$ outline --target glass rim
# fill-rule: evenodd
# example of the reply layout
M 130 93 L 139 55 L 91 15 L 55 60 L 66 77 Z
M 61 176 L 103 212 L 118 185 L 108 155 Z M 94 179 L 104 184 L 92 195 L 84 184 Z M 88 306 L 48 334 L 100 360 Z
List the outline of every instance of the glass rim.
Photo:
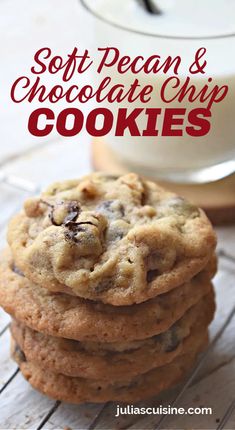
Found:
M 141 31 L 126 27 L 127 26 L 123 25 L 113 22 L 92 9 L 87 3 L 86 0 L 78 0 L 85 9 L 92 15 L 96 18 L 105 23 L 110 25 L 111 26 L 119 29 L 124 31 L 145 36 L 158 38 L 162 39 L 177 40 L 209 40 L 226 39 L 231 38 L 235 36 L 235 33 L 223 34 L 207 36 L 177 36 L 165 35 Z

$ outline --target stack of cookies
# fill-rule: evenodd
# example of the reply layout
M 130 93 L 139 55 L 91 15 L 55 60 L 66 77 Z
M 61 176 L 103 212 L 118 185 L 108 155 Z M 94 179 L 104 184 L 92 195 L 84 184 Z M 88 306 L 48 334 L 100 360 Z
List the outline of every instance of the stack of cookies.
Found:
M 36 388 L 51 397 L 73 403 L 115 401 L 133 402 L 155 395 L 180 381 L 192 367 L 198 355 L 208 343 L 208 326 L 213 317 L 215 306 L 211 280 L 216 270 L 216 259 L 214 254 L 216 239 L 212 227 L 203 212 L 183 199 L 134 174 L 128 174 L 118 177 L 96 173 L 79 180 L 72 180 L 54 184 L 39 197 L 27 199 L 23 211 L 14 217 L 9 226 L 8 236 L 9 248 L 2 255 L 0 266 L 0 303 L 6 311 L 12 315 L 12 353 L 26 379 Z

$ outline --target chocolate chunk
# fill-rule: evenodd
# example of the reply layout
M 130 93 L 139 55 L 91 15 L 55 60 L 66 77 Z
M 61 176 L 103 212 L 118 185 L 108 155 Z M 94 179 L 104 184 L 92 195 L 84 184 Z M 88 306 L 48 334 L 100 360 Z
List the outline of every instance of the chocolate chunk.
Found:
M 180 344 L 180 340 L 178 335 L 176 327 L 173 326 L 169 331 L 169 338 L 167 344 L 167 346 L 165 350 L 167 352 L 171 352 L 175 350 L 179 345 Z
M 151 270 L 147 271 L 147 282 L 149 283 L 156 279 L 157 277 L 158 275 L 159 277 L 159 271 L 157 270 Z
M 113 280 L 111 279 L 107 279 L 103 281 L 101 282 L 103 283 L 98 284 L 95 288 L 95 292 L 98 294 L 102 293 L 107 291 L 113 287 Z
M 50 218 L 52 224 L 56 226 L 60 226 L 69 222 L 74 221 L 75 221 L 79 214 L 80 214 L 81 210 L 79 203 L 76 201 L 64 201 L 56 202 L 56 204 L 52 204 L 49 202 L 42 200 L 40 202 L 46 205 L 50 208 L 49 218 Z
M 25 276 L 21 270 L 16 266 L 15 265 L 14 263 L 12 267 L 13 272 L 20 276 L 24 277 Z
M 75 221 L 77 218 L 81 210 L 81 209 L 77 202 L 75 202 L 71 201 L 70 203 L 69 201 L 67 208 L 68 206 L 68 214 L 65 218 L 63 224 L 65 224 L 65 225 L 69 222 Z
M 53 225 L 58 226 L 59 226 L 63 224 L 65 225 L 70 222 L 75 221 L 79 214 L 81 210 L 79 205 L 77 201 L 63 201 L 58 203 L 54 206 L 52 206 L 49 216 Z
M 79 241 L 79 233 L 83 233 L 86 232 L 86 227 L 83 226 L 86 225 L 94 225 L 90 222 L 80 222 L 76 223 L 72 221 L 70 221 L 66 223 L 65 226 L 67 228 L 65 232 L 65 238 L 66 240 L 70 240 L 76 243 L 80 242 Z
M 154 338 L 156 342 L 160 342 L 164 347 L 164 351 L 167 352 L 171 352 L 175 350 L 179 345 L 181 341 L 181 339 L 177 331 L 177 325 L 175 324 L 167 331 L 154 336 Z
M 95 208 L 98 213 L 100 213 L 110 220 L 119 219 L 123 218 L 125 214 L 124 207 L 120 201 L 118 200 L 108 200 L 103 202 Z
M 130 224 L 125 221 L 121 219 L 111 221 L 106 231 L 106 239 L 108 243 L 115 242 L 115 241 L 120 240 L 125 236 L 127 235 L 130 228 Z
M 65 238 L 67 241 L 71 241 L 75 243 L 78 243 L 79 241 L 78 233 L 80 232 L 84 232 L 86 230 L 81 228 L 78 231 L 78 228 L 75 232 L 75 230 L 69 230 L 65 231 Z
M 13 354 L 18 362 L 20 363 L 23 362 L 27 362 L 26 357 L 24 353 L 21 349 L 19 345 L 15 343 L 14 348 Z

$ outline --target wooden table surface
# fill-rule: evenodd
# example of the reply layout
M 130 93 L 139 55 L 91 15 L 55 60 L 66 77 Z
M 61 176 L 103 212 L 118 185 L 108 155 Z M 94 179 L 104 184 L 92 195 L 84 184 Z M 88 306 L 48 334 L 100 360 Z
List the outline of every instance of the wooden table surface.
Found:
M 1 71 L 0 90 L 1 115 L 0 204 L 0 246 L 4 247 L 6 224 L 10 216 L 18 209 L 25 197 L 37 187 L 42 187 L 54 180 L 79 176 L 90 171 L 90 142 L 86 136 L 66 140 L 54 135 L 48 139 L 34 139 L 27 131 L 27 117 L 33 107 L 25 105 L 15 105 L 9 101 L 9 90 L 13 81 L 29 67 L 36 48 L 50 46 L 59 51 L 70 52 L 74 46 L 88 42 L 91 31 L 87 32 L 89 16 L 84 21 L 82 12 L 77 0 L 43 0 L 39 2 L 27 0 L 0 0 Z M 177 406 L 210 407 L 214 410 L 212 415 L 202 415 L 169 417 L 162 423 L 161 428 L 178 429 L 213 429 L 217 428 L 235 429 L 235 248 L 235 227 L 222 227 L 217 229 L 218 237 L 219 271 L 215 279 L 217 303 L 216 317 L 211 326 L 211 338 L 216 340 L 209 349 L 200 368 L 177 402 Z M 160 417 L 152 416 L 147 417 L 127 416 L 121 419 L 115 419 L 115 404 L 74 406 L 59 403 L 49 399 L 33 390 L 20 374 L 16 365 L 9 357 L 9 316 L 0 310 L 0 429 L 63 429 L 67 427 L 74 429 L 87 429 L 95 426 L 100 429 L 128 428 L 139 429 L 154 429 Z M 160 398 L 154 399 L 148 403 L 155 406 L 160 402 L 169 403 L 183 387 L 179 387 Z M 223 416 L 227 417 L 224 424 Z

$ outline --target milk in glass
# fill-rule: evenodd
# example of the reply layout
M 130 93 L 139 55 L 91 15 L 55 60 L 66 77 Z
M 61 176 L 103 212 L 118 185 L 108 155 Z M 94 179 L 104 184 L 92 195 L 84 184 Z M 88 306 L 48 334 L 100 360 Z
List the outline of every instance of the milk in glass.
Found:
M 235 0 L 160 0 L 156 2 L 162 13 L 158 15 L 148 13 L 140 0 L 82 0 L 86 6 L 95 17 L 95 43 L 96 47 L 116 46 L 120 51 L 121 55 L 128 55 L 134 57 L 140 54 L 146 58 L 154 54 L 159 55 L 163 61 L 170 55 L 174 57 L 180 55 L 182 59 L 178 76 L 183 82 L 187 76 L 191 76 L 191 84 L 196 85 L 199 91 L 206 83 L 211 89 L 217 84 L 218 86 L 229 85 L 229 90 L 227 95 L 221 103 L 215 103 L 211 109 L 211 129 L 207 135 L 200 137 L 192 137 L 185 133 L 179 137 L 158 136 L 138 137 L 131 136 L 128 132 L 122 137 L 115 136 L 114 129 L 105 139 L 107 143 L 121 160 L 141 173 L 150 174 L 155 177 L 170 179 L 179 177 L 185 182 L 190 179 L 190 175 L 201 171 L 205 168 L 223 163 L 225 168 L 228 161 L 235 160 L 235 9 Z M 120 76 L 113 67 L 105 73 L 112 77 L 113 83 L 124 83 L 128 88 L 136 76 L 142 86 L 149 84 L 154 85 L 155 91 L 150 102 L 144 106 L 137 102 L 129 106 L 124 102 L 107 106 L 116 114 L 119 107 L 127 107 L 130 111 L 137 107 L 152 108 L 186 108 L 187 112 L 195 108 L 207 106 L 197 101 L 190 104 L 186 98 L 182 103 L 174 101 L 167 105 L 159 98 L 159 90 L 167 76 L 161 73 L 155 75 L 142 73 L 135 76 L 130 72 Z M 207 63 L 204 74 L 189 75 L 189 68 L 194 60 L 196 51 L 201 47 L 205 47 L 207 51 L 205 57 Z M 141 115 L 137 120 L 140 130 L 146 129 L 146 115 Z M 157 123 L 160 131 L 162 126 L 163 116 L 160 116 Z M 187 122 L 187 113 L 184 120 L 184 130 Z M 175 90 L 169 88 L 168 92 L 175 94 Z M 217 179 L 212 176 L 209 180 Z M 211 83 L 207 80 L 212 77 Z

